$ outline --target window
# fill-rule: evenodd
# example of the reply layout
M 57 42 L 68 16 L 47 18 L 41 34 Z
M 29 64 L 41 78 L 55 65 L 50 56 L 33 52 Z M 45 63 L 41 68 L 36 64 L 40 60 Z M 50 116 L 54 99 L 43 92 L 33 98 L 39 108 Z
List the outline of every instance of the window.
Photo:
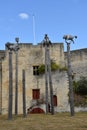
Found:
M 32 98 L 35 100 L 40 98 L 40 89 L 33 89 L 32 92 Z
M 39 75 L 39 70 L 38 72 L 39 66 L 33 66 L 33 75 Z
M 54 106 L 57 106 L 57 96 L 55 95 L 53 95 L 53 102 Z

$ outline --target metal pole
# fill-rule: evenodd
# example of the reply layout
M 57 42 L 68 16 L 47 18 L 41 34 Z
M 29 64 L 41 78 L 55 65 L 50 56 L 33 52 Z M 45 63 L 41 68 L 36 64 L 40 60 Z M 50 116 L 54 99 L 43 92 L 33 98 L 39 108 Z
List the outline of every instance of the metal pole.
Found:
M 52 80 L 51 67 L 51 63 L 50 59 L 49 48 L 47 48 L 47 51 L 48 55 L 47 53 L 48 57 L 48 65 L 49 77 L 49 82 L 50 90 L 50 94 L 51 106 L 51 114 L 53 115 L 54 114 L 54 110 L 53 97 L 53 87 Z
M 25 87 L 25 70 L 22 70 L 22 79 L 23 91 L 23 116 L 26 117 L 26 100 Z
M 16 81 L 15 86 L 15 115 L 19 114 L 18 113 L 18 51 L 16 49 L 15 53 L 16 55 L 15 56 L 16 64 L 15 71 L 16 69 L 15 74 Z
M 70 50 L 70 43 L 67 42 L 67 58 L 68 66 L 68 70 L 69 84 L 69 96 L 70 106 L 71 116 L 74 116 L 74 102 L 73 89 L 72 80 L 72 76 L 71 63 Z
M 48 74 L 47 65 L 48 61 L 47 52 L 47 46 L 45 44 L 45 85 L 46 97 L 46 115 L 48 112 Z
M 9 51 L 9 98 L 8 111 L 8 119 L 11 120 L 12 118 L 12 103 L 13 89 L 13 82 L 12 78 L 13 80 L 12 69 L 12 51 Z

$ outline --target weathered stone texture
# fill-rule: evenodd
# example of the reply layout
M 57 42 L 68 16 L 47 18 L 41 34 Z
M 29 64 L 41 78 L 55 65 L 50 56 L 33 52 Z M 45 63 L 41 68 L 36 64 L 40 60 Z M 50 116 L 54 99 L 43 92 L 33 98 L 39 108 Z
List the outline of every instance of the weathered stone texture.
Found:
M 75 76 L 75 80 L 78 80 L 80 76 L 87 76 L 87 49 L 79 49 L 81 50 L 77 50 L 71 51 L 71 62 L 72 70 Z M 67 53 L 65 53 L 65 60 L 67 63 Z
M 45 62 L 45 49 L 41 44 L 37 45 L 27 44 L 19 44 L 20 48 L 18 52 L 18 114 L 23 113 L 22 111 L 23 105 L 22 92 L 23 94 L 22 87 L 22 71 L 24 68 L 25 72 L 26 91 L 26 111 L 35 103 L 32 99 L 32 89 L 39 88 L 40 90 L 40 99 L 45 98 L 45 74 L 37 76 L 33 75 L 33 66 L 34 66 L 46 63 Z M 58 106 L 56 108 L 55 106 L 55 111 L 67 111 L 69 106 L 68 101 L 68 78 L 67 73 L 66 71 L 62 71 L 60 72 L 59 70 L 55 72 L 52 72 L 53 91 L 53 94 L 57 96 L 57 102 Z M 5 56 L 3 61 L 2 62 L 2 68 L 0 73 L 2 80 L 2 82 L 0 78 L 0 112 L 2 109 L 2 114 L 4 114 L 8 113 L 8 101 L 9 89 L 8 91 L 9 85 L 9 65 L 8 61 L 9 57 L 9 51 L 7 50 L 5 50 Z M 72 51 L 71 54 L 72 67 L 73 73 L 74 71 L 76 75 L 76 79 L 80 78 L 78 77 L 82 75 L 83 75 L 87 76 L 87 57 L 86 59 L 87 53 L 87 49 L 83 49 L 83 50 Z M 64 53 L 63 43 L 54 43 L 52 47 L 50 47 L 50 55 L 51 59 L 55 61 L 56 63 L 62 65 L 60 66 L 64 66 L 66 62 L 67 65 L 67 55 L 68 54 Z M 14 114 L 15 102 L 15 66 L 16 68 L 15 59 L 15 55 L 14 51 L 12 55 L 13 71 L 13 112 Z M 50 91 L 49 93 L 49 103 L 50 101 Z

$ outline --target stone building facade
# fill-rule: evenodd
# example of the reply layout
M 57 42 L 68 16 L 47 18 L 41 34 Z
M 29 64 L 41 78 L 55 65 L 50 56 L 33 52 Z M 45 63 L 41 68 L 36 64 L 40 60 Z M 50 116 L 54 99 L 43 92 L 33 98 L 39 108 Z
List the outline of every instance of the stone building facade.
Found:
M 20 42 L 19 46 L 20 48 L 18 52 L 18 112 L 19 114 L 23 113 L 23 99 L 22 94 L 23 96 L 22 83 L 22 71 L 25 70 L 25 74 L 26 98 L 26 110 L 29 114 L 30 113 L 37 109 L 35 108 L 39 108 L 44 112 L 46 111 L 45 98 L 45 75 L 43 74 L 38 74 L 36 73 L 37 69 L 41 64 L 45 64 L 45 49 L 41 44 L 35 45 L 26 43 L 22 44 Z M 68 80 L 67 71 L 61 71 L 57 70 L 57 71 L 52 72 L 53 93 L 54 99 L 54 106 L 55 112 L 69 111 L 68 92 L 69 91 L 68 84 Z M 8 104 L 9 88 L 8 90 L 9 84 L 9 65 L 8 61 L 9 57 L 9 49 L 8 51 L 7 48 L 3 51 L 0 51 L 0 96 L 0 113 L 3 114 L 7 114 L 8 112 Z M 76 81 L 81 75 L 87 76 L 87 70 L 86 72 L 87 66 L 87 59 L 86 57 L 87 53 L 87 49 L 83 49 L 79 50 L 71 51 L 71 55 L 72 69 L 75 74 Z M 53 43 L 53 45 L 54 46 L 50 47 L 50 58 L 56 62 L 56 64 L 63 66 L 67 65 L 67 55 L 65 51 L 64 53 L 64 48 L 63 43 Z M 15 111 L 15 77 L 16 79 L 15 72 L 16 63 L 15 60 L 15 54 L 13 51 L 12 55 L 13 75 L 13 114 Z M 50 90 L 48 95 L 49 103 L 49 107 L 50 105 Z M 39 103 L 37 105 L 37 99 Z

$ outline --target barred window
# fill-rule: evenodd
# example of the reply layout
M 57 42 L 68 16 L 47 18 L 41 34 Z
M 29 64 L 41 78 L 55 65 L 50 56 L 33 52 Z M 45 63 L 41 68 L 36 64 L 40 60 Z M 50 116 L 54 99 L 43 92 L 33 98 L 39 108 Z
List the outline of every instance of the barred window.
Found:
M 33 66 L 33 75 L 39 75 L 39 70 L 38 72 L 39 66 Z

